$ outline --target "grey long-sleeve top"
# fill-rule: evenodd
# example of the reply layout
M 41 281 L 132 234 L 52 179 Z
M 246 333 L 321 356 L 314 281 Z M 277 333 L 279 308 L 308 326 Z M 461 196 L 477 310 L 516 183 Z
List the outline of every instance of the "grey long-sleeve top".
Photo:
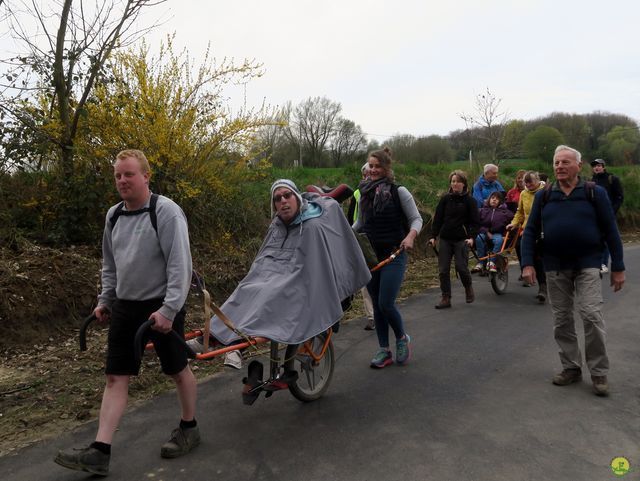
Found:
M 166 317 L 172 320 L 185 303 L 191 280 L 192 266 L 187 221 L 182 209 L 173 201 L 163 196 L 159 196 L 156 208 L 157 224 L 157 234 L 153 227 L 148 213 L 128 216 L 121 215 L 112 228 L 109 221 L 117 205 L 112 206 L 107 213 L 103 238 L 102 292 L 98 297 L 98 303 L 110 309 L 114 299 L 129 300 L 147 300 L 157 298 L 163 298 L 163 305 L 159 311 Z

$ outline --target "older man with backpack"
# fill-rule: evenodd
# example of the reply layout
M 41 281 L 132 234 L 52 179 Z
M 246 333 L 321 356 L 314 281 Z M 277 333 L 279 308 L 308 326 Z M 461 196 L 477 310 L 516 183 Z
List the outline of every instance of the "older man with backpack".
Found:
M 622 244 L 611 205 L 605 190 L 591 182 L 586 182 L 578 176 L 582 165 L 580 152 L 568 146 L 560 145 L 555 150 L 553 164 L 556 181 L 548 185 L 536 194 L 522 241 L 522 254 L 523 276 L 528 282 L 535 281 L 534 256 L 536 244 L 542 243 L 543 263 L 547 278 L 549 298 L 554 320 L 554 337 L 560 349 L 559 353 L 563 370 L 553 377 L 552 383 L 562 387 L 582 380 L 582 357 L 578 342 L 574 317 L 574 305 L 582 319 L 584 327 L 586 363 L 590 373 L 596 395 L 607 396 L 609 387 L 607 378 L 609 363 L 605 343 L 605 324 L 602 312 L 603 301 L 600 265 L 604 240 L 611 250 L 612 264 L 610 281 L 614 291 L 619 291 L 623 286 L 625 279 Z

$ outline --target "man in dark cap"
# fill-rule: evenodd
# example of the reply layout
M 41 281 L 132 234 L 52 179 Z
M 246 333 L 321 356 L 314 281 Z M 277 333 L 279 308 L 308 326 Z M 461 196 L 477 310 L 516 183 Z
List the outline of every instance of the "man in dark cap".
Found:
M 594 159 L 591 163 L 593 173 L 592 180 L 598 185 L 605 189 L 611 202 L 615 216 L 623 202 L 624 197 L 623 190 L 619 177 L 607 172 L 604 159 Z M 608 266 L 610 253 L 608 248 L 605 243 L 602 259 L 601 273 L 605 273 L 609 272 Z

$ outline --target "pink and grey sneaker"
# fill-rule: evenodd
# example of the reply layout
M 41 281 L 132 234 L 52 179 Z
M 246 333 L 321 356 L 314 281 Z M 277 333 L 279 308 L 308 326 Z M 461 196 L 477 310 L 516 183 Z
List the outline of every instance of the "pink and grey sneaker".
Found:
M 371 359 L 370 367 L 380 369 L 385 367 L 393 363 L 393 359 L 391 351 L 383 348 L 380 348 L 376 353 L 372 360 Z
M 409 360 L 411 356 L 411 348 L 410 344 L 411 340 L 409 335 L 405 333 L 404 337 L 401 339 L 396 341 L 396 364 L 406 364 Z

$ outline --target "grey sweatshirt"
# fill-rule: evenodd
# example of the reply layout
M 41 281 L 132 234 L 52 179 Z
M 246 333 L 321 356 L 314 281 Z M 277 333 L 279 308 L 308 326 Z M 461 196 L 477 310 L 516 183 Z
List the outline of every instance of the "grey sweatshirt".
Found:
M 114 299 L 129 300 L 147 300 L 157 298 L 164 298 L 163 306 L 159 310 L 162 315 L 172 320 L 185 303 L 191 281 L 192 263 L 186 217 L 180 207 L 173 201 L 163 196 L 158 196 L 156 210 L 158 231 L 156 235 L 148 213 L 129 216 L 120 216 L 112 229 L 109 220 L 118 205 L 112 206 L 107 213 L 103 238 L 102 292 L 98 297 L 98 304 L 103 305 L 110 309 Z

